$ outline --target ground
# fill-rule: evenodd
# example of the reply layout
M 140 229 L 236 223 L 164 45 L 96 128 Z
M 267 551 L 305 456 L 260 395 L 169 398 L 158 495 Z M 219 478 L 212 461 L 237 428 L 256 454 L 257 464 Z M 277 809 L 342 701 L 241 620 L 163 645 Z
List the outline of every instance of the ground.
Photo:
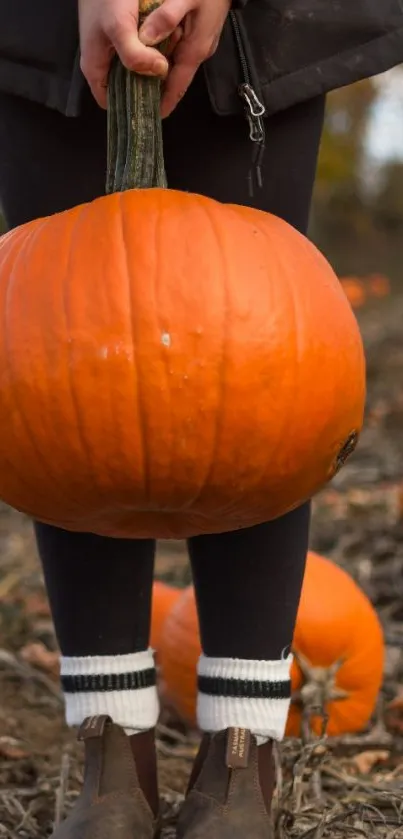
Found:
M 312 548 L 336 560 L 349 570 L 374 602 L 384 627 L 387 649 L 384 685 L 372 724 L 363 734 L 332 739 L 287 740 L 276 753 L 278 787 L 275 811 L 278 839 L 320 839 L 327 837 L 381 837 L 403 839 L 403 712 L 396 698 L 403 694 L 403 339 L 403 297 L 396 296 L 370 305 L 359 314 L 368 359 L 368 393 L 366 426 L 358 450 L 332 484 L 316 498 L 311 540 Z M 45 837 L 73 803 L 80 783 L 81 753 L 63 724 L 53 632 L 28 522 L 23 517 L 3 506 L 0 513 L 0 837 L 35 839 Z M 174 836 L 174 822 L 196 747 L 197 735 L 169 726 L 169 720 L 163 719 L 159 731 L 160 776 L 166 816 L 166 837 Z M 161 578 L 181 583 L 189 578 L 182 547 L 174 543 L 160 545 L 157 573 Z

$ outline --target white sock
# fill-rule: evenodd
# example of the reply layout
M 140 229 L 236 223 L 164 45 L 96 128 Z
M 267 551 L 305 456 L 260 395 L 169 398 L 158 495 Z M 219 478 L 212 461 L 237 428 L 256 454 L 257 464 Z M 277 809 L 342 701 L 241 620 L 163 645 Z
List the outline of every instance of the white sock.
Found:
M 197 712 L 198 724 L 202 731 L 211 733 L 234 727 L 249 729 L 256 737 L 259 745 L 270 739 L 281 740 L 284 736 L 291 695 L 290 671 L 292 656 L 276 661 L 259 661 L 224 658 L 211 658 L 201 654 L 198 665 L 198 695 Z
M 129 734 L 150 729 L 156 725 L 159 713 L 159 705 L 156 684 L 156 673 L 152 649 L 127 655 L 109 656 L 61 657 L 61 681 L 65 699 L 67 724 L 71 726 L 80 726 L 85 718 L 102 715 L 108 715 Z

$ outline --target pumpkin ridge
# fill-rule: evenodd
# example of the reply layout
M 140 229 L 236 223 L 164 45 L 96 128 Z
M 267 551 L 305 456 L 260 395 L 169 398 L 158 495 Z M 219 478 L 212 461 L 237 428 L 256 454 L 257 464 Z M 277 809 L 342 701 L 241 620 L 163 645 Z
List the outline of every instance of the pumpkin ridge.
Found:
M 77 235 L 77 231 L 80 227 L 83 221 L 83 217 L 90 212 L 91 204 L 87 204 L 82 208 L 81 212 L 72 218 L 73 223 L 69 232 L 69 246 L 68 257 L 63 276 L 61 300 L 62 298 L 62 312 L 64 317 L 66 334 L 69 332 L 70 321 L 69 308 L 69 303 L 71 306 L 71 285 L 70 278 L 73 273 L 72 269 L 73 257 L 73 243 Z M 90 448 L 83 425 L 76 386 L 72 374 L 72 370 L 75 366 L 72 362 L 72 349 L 70 343 L 67 346 L 67 353 L 69 362 L 67 366 L 70 395 L 75 417 L 76 429 L 86 456 L 86 464 L 90 476 L 95 486 L 96 476 L 90 453 Z
M 274 452 L 282 449 L 282 442 L 287 433 L 289 418 L 288 412 L 284 411 L 283 423 L 278 428 L 277 438 L 273 439 L 270 452 L 267 452 L 267 458 L 264 459 L 260 473 L 257 477 L 255 483 L 256 488 L 264 481 L 265 476 L 270 469 Z M 253 222 L 255 227 L 259 232 L 263 241 L 267 237 L 268 241 L 267 250 L 270 246 L 271 230 L 268 235 L 260 223 L 264 221 L 264 214 L 260 215 Z M 276 269 L 284 263 L 277 249 L 273 247 L 272 251 L 276 260 Z M 289 289 L 289 299 L 292 295 L 292 291 L 288 283 Z M 292 302 L 294 308 L 294 300 Z M 261 397 L 264 398 L 264 393 Z
M 153 290 L 154 294 L 154 308 L 157 314 L 157 323 L 158 335 L 162 336 L 165 332 L 165 328 L 162 319 L 162 314 L 160 302 L 160 290 L 158 281 L 161 274 L 162 259 L 160 257 L 163 251 L 161 243 L 162 237 L 162 212 L 160 207 L 158 207 L 154 229 L 155 240 L 154 255 Z M 159 351 L 162 358 L 165 375 L 166 393 L 168 394 L 169 410 L 169 463 L 167 466 L 167 472 L 171 477 L 174 472 L 173 434 L 172 423 L 172 394 L 169 385 L 169 357 L 162 343 L 159 345 Z M 167 411 L 164 414 L 164 421 L 168 423 Z
M 8 351 L 9 341 L 9 311 L 10 307 L 8 303 L 9 297 L 9 290 L 7 287 L 5 295 L 4 316 L 4 323 L 1 341 L 4 346 L 7 355 L 9 355 Z M 19 481 L 27 488 L 29 492 L 32 492 L 32 486 L 26 478 L 26 474 L 17 467 L 6 458 L 5 466 L 12 468 Z M 15 238 L 18 242 L 18 237 L 13 236 L 13 243 L 15 246 Z M 18 257 L 18 251 L 16 258 L 15 256 L 14 265 L 17 261 Z M 3 242 L 3 237 L 0 238 L 0 247 Z M 13 234 L 17 231 L 13 230 L 9 232 Z M 11 261 L 9 253 L 8 255 L 8 261 Z M 4 260 L 7 261 L 7 254 Z M 11 399 L 12 403 L 15 400 Z M 13 269 L 11 269 L 11 276 Z
M 28 256 L 34 245 L 35 239 L 41 232 L 41 225 L 35 225 L 29 232 L 21 249 L 16 250 L 13 264 L 11 268 L 9 282 L 7 287 L 5 301 L 4 344 L 7 356 L 10 372 L 13 376 L 14 371 L 13 364 L 13 354 L 10 350 L 9 329 L 9 314 L 11 307 L 10 299 L 14 289 L 15 284 L 16 268 L 23 264 L 23 271 L 26 272 L 27 267 L 30 263 Z M 20 425 L 24 431 L 26 438 L 30 444 L 39 462 L 52 483 L 61 494 L 61 498 L 67 500 L 69 507 L 72 501 L 66 496 L 53 472 L 49 467 L 48 459 L 40 452 L 34 433 L 32 434 L 29 422 L 26 418 L 19 396 L 19 378 L 17 374 L 14 378 L 16 385 L 12 390 L 12 401 L 20 420 Z
M 149 455 L 148 436 L 146 426 L 144 401 L 140 382 L 141 378 L 137 346 L 134 310 L 132 294 L 135 289 L 135 285 L 132 286 L 130 282 L 130 268 L 128 260 L 128 250 L 126 246 L 127 235 L 125 227 L 124 194 L 122 192 L 117 193 L 120 207 L 120 220 L 119 229 L 123 258 L 125 282 L 127 289 L 128 308 L 135 373 L 133 380 L 135 384 L 134 403 L 137 403 L 137 413 L 139 425 L 141 432 L 142 471 L 142 480 L 145 498 L 149 498 Z
M 51 235 L 53 223 L 55 216 L 59 221 L 62 216 L 66 218 L 66 225 L 70 223 L 68 231 L 68 257 L 64 267 L 61 286 L 61 310 L 65 318 L 66 333 L 69 320 L 66 303 L 66 286 L 69 278 L 72 259 L 72 240 L 77 233 L 77 229 L 81 228 L 83 217 L 91 214 L 92 202 L 85 202 L 69 210 L 65 210 L 39 220 L 40 224 L 40 232 L 44 233 L 46 237 Z M 75 389 L 71 374 L 72 367 L 71 360 L 71 349 L 69 345 L 67 349 L 68 362 L 65 366 L 70 386 L 71 404 L 74 410 L 75 420 L 82 444 L 81 451 L 85 450 L 86 464 L 92 474 L 92 480 L 95 481 L 95 472 L 89 454 L 90 447 L 83 431 L 82 422 Z M 84 510 L 85 506 L 79 502 L 76 493 L 69 500 L 69 508 L 77 509 Z M 52 472 L 48 468 L 48 473 L 56 486 L 60 489 L 60 485 Z M 30 515 L 27 511 L 21 509 L 25 514 Z M 69 498 L 63 491 L 63 497 Z M 28 224 L 36 224 L 36 220 Z
M 214 214 L 211 212 L 211 208 L 204 204 L 203 209 L 203 213 L 208 220 L 210 229 L 217 244 L 217 252 L 219 256 L 222 270 L 223 285 L 224 291 L 223 295 L 224 309 L 222 321 L 221 358 L 217 363 L 219 370 L 219 378 L 217 390 L 215 416 L 215 427 L 211 452 L 210 464 L 204 476 L 200 481 L 199 490 L 190 501 L 185 509 L 190 509 L 201 500 L 207 484 L 211 479 L 215 468 L 220 437 L 223 425 L 222 407 L 224 399 L 225 389 L 225 378 L 228 343 L 229 292 L 223 243 L 220 237 L 221 230 L 217 231 L 217 225 Z
M 297 306 L 294 293 L 289 278 L 289 265 L 285 264 L 284 255 L 282 251 L 279 255 L 278 262 L 285 278 L 284 286 L 288 293 L 289 306 L 291 315 L 289 329 L 289 338 L 293 335 L 294 350 L 296 359 L 299 361 L 303 355 L 300 327 L 299 319 L 297 315 Z M 301 371 L 300 365 L 293 365 L 293 380 L 292 385 L 289 389 L 289 394 L 288 401 L 291 411 L 293 410 L 293 403 L 295 403 L 291 394 L 299 393 L 301 389 L 300 381 Z M 284 411 L 283 423 L 279 431 L 277 447 L 281 448 L 283 440 L 289 432 L 289 420 L 290 414 Z M 293 321 L 293 330 L 291 327 L 291 316 Z

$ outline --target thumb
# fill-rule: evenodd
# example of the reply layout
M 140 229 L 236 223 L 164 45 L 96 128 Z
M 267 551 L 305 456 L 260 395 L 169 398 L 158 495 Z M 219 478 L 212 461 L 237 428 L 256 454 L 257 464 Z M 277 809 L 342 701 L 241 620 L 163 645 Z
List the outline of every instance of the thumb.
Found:
M 122 29 L 114 40 L 113 44 L 122 62 L 127 68 L 135 71 L 140 74 L 153 75 L 164 77 L 168 71 L 168 63 L 166 59 L 158 50 L 145 46 L 138 38 L 137 32 L 126 29 Z
M 153 46 L 168 38 L 177 28 L 181 23 L 186 15 L 193 9 L 188 0 L 166 0 L 155 10 L 149 14 L 139 30 L 139 39 L 144 45 Z

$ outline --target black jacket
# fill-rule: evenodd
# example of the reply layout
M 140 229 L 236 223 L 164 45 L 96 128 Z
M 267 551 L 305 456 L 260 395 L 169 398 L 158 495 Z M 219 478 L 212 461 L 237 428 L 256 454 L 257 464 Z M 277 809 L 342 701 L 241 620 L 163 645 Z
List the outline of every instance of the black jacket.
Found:
M 216 55 L 205 64 L 208 86 L 213 107 L 220 114 L 241 112 L 244 105 L 238 91 L 251 100 L 251 87 L 269 114 L 306 99 L 386 70 L 403 61 L 403 0 L 233 0 L 237 9 L 230 13 Z M 79 114 L 84 82 L 79 69 L 78 48 L 77 0 L 0 0 L 0 90 L 21 95 L 72 116 Z M 250 100 L 250 108 L 259 110 L 259 105 Z

